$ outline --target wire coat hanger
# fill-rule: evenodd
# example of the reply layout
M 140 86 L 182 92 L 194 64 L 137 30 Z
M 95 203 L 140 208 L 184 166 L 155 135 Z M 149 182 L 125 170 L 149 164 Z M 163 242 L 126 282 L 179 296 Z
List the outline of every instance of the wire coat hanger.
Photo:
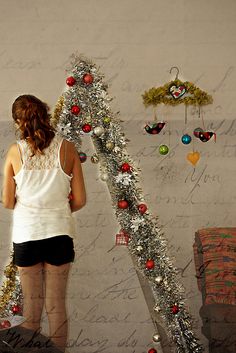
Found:
M 188 81 L 183 82 L 178 78 L 179 72 L 179 68 L 176 66 L 172 66 L 169 72 L 171 74 L 174 69 L 177 71 L 175 79 L 169 82 L 164 85 L 157 88 L 153 87 L 147 91 L 146 90 L 142 96 L 143 98 L 143 102 L 146 107 L 151 106 L 156 106 L 162 103 L 166 105 L 172 105 L 174 106 L 179 104 L 192 105 L 196 105 L 201 106 L 211 104 L 213 100 L 212 96 L 207 93 L 196 86 L 192 83 Z

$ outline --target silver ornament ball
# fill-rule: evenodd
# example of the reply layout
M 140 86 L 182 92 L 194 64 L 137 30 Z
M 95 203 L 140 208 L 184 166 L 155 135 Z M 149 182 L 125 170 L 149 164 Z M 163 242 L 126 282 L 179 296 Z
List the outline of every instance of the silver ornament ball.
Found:
M 97 164 L 99 161 L 99 157 L 95 154 L 91 156 L 91 161 L 93 164 Z
M 96 136 L 101 136 L 104 132 L 104 128 L 102 126 L 99 126 L 95 127 L 93 131 Z
M 157 305 L 155 305 L 153 309 L 155 312 L 160 312 L 161 308 Z
M 162 282 L 163 278 L 161 276 L 157 276 L 154 281 L 155 281 L 156 284 L 160 284 Z

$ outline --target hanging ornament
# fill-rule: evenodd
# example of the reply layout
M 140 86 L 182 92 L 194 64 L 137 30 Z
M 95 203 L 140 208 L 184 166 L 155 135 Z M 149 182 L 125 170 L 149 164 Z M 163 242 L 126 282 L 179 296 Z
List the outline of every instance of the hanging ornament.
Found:
M 169 150 L 169 147 L 168 146 L 163 144 L 164 145 L 160 145 L 159 148 L 159 152 L 161 155 L 165 155 L 168 154 Z
M 76 81 L 74 77 L 72 76 L 68 77 L 66 80 L 66 84 L 71 87 L 72 86 L 76 83 Z
M 92 128 L 90 124 L 84 124 L 82 127 L 83 132 L 88 133 L 90 132 Z
M 199 127 L 193 130 L 195 131 L 193 132 L 194 136 L 198 138 L 199 137 L 199 133 L 204 131 L 203 130 L 203 129 Z
M 95 154 L 91 156 L 91 161 L 93 164 L 97 164 L 99 162 L 99 158 L 97 154 Z
M 79 114 L 81 110 L 79 106 L 77 105 L 73 105 L 71 108 L 71 110 L 72 114 L 76 115 L 80 115 Z
M 150 125 L 147 124 L 144 128 L 147 133 L 152 134 L 159 134 L 159 133 L 163 128 L 165 126 L 165 122 L 161 122 L 157 123 L 154 123 Z
M 20 306 L 16 304 L 16 306 L 15 304 L 12 308 L 12 313 L 15 315 L 21 313 L 21 307 Z
M 131 172 L 131 166 L 127 163 L 123 163 L 121 167 L 121 171 L 124 173 L 128 173 Z
M 161 338 L 159 334 L 157 333 L 156 332 L 153 336 L 153 341 L 156 343 L 161 341 Z
M 94 128 L 93 131 L 95 135 L 99 137 L 100 136 L 104 133 L 104 128 L 102 126 L 98 126 Z
M 86 161 L 87 157 L 86 153 L 82 152 L 79 153 L 80 162 L 83 163 Z
M 103 121 L 105 124 L 109 124 L 111 122 L 111 118 L 109 117 L 105 117 L 104 116 Z
M 107 181 L 109 179 L 109 175 L 105 172 L 103 173 L 102 173 L 100 177 L 102 181 Z
M 160 284 L 163 280 L 164 279 L 160 276 L 157 276 L 154 280 L 156 284 Z
M 125 200 L 119 200 L 118 203 L 118 208 L 123 209 L 127 209 L 129 206 L 128 202 Z
M 206 142 L 210 140 L 213 135 L 216 142 L 216 134 L 212 132 L 199 132 L 198 138 L 203 142 Z
M 174 315 L 176 315 L 179 311 L 179 306 L 176 304 L 172 306 L 171 310 Z
M 178 99 L 183 96 L 186 92 L 187 90 L 185 86 L 183 85 L 178 86 L 174 85 L 172 85 L 169 87 L 169 91 L 172 96 L 174 99 Z
M 154 260 L 150 259 L 149 258 L 146 262 L 146 266 L 145 264 L 146 269 L 150 270 L 154 268 L 155 264 Z
M 115 145 L 112 141 L 110 141 L 106 142 L 106 146 L 105 144 L 107 150 L 110 151 L 112 151 L 114 149 Z
M 142 203 L 138 205 L 138 209 L 141 214 L 143 214 L 147 211 L 147 207 L 146 204 Z
M 92 75 L 88 73 L 86 73 L 83 77 L 83 82 L 86 84 L 91 84 L 93 81 L 94 80 Z
M 186 145 L 190 143 L 192 139 L 190 135 L 186 134 L 184 134 L 181 139 L 182 143 Z
M 129 236 L 127 232 L 122 229 L 121 229 L 119 233 L 117 234 L 116 235 L 116 245 L 126 245 L 127 247 L 129 240 Z
M 157 353 L 157 350 L 154 348 L 152 348 L 148 350 L 148 353 Z
M 195 166 L 200 158 L 200 153 L 198 152 L 191 152 L 187 154 L 187 159 L 191 164 Z

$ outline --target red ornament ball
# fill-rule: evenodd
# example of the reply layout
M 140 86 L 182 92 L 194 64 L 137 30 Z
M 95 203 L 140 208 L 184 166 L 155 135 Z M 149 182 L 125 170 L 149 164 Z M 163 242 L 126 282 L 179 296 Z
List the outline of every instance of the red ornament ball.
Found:
M 72 86 L 74 85 L 76 81 L 74 77 L 72 76 L 68 77 L 66 80 L 66 84 L 71 87 Z
M 127 163 L 123 163 L 121 167 L 121 171 L 124 172 L 130 172 L 131 170 L 131 166 Z
M 157 350 L 154 348 L 152 348 L 148 350 L 148 353 L 157 353 Z
M 146 204 L 142 203 L 143 204 L 138 205 L 138 209 L 141 214 L 143 214 L 147 211 L 147 207 Z
M 146 269 L 148 269 L 149 270 L 154 268 L 155 264 L 155 262 L 151 259 L 150 259 L 146 261 Z
M 91 84 L 93 81 L 93 76 L 91 74 L 87 73 L 83 76 L 83 82 L 86 84 Z
M 87 157 L 86 153 L 82 152 L 79 153 L 80 162 L 83 163 L 86 161 Z
M 84 124 L 82 127 L 83 132 L 88 133 L 90 132 L 92 128 L 90 124 Z
M 71 110 L 72 114 L 77 115 L 79 114 L 81 109 L 80 108 L 79 106 L 75 105 L 74 104 L 71 108 Z
M 11 324 L 9 320 L 1 320 L 0 323 L 0 329 L 3 329 L 11 327 Z
M 13 314 L 17 314 L 21 312 L 21 309 L 19 305 L 14 305 L 12 308 L 12 312 Z
M 171 310 L 173 314 L 177 314 L 179 311 L 179 306 L 175 304 L 175 305 L 172 306 Z
M 125 200 L 119 200 L 118 203 L 118 207 L 121 209 L 127 209 L 129 206 L 128 202 Z

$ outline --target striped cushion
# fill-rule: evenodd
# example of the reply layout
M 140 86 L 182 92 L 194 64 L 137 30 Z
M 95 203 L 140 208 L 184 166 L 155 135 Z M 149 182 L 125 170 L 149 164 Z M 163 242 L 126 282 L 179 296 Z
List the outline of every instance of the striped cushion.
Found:
M 203 303 L 206 304 L 223 303 L 236 305 L 236 228 L 208 228 L 199 230 L 195 233 L 194 256 L 198 286 L 203 296 Z

